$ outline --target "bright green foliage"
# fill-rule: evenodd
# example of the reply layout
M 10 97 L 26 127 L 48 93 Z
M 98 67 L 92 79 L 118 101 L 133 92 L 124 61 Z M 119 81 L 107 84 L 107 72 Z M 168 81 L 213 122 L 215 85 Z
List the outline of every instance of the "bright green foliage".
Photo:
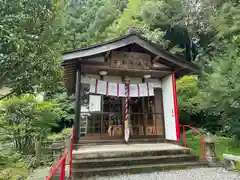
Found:
M 118 37 L 127 33 L 130 28 L 134 27 L 140 30 L 146 38 L 154 42 L 164 49 L 170 50 L 174 53 L 183 51 L 182 50 L 185 46 L 179 48 L 179 43 L 181 40 L 170 45 L 169 43 L 172 39 L 168 37 L 165 37 L 165 32 L 168 28 L 177 24 L 184 25 L 184 20 L 179 21 L 184 15 L 180 14 L 180 12 L 186 12 L 180 9 L 184 7 L 180 0 L 172 0 L 172 2 L 151 0 L 137 0 L 139 1 L 131 0 L 126 1 L 114 0 L 87 0 L 81 1 L 70 1 L 66 11 L 68 19 L 66 23 L 66 36 L 65 40 L 66 48 L 72 48 L 85 46 L 91 44 L 95 44 Z M 189 41 L 188 34 L 186 38 L 185 27 L 184 32 L 180 32 L 180 34 L 184 35 L 185 41 Z M 175 35 L 179 34 L 176 30 Z M 182 31 L 179 26 L 178 30 Z M 172 20 L 168 20 L 170 16 Z M 180 42 L 183 44 L 187 42 Z
M 0 124 L 1 136 L 5 136 L 5 142 L 10 142 L 14 143 L 15 148 L 21 152 L 29 154 L 33 153 L 34 147 L 34 141 L 38 139 L 43 139 L 52 127 L 56 126 L 56 120 L 57 122 L 59 112 L 56 104 L 50 102 L 42 101 L 40 102 L 36 100 L 34 96 L 28 95 L 18 98 L 19 97 L 14 97 L 10 99 L 3 102 L 1 106 L 2 106 L 2 115 L 0 120 Z
M 240 76 L 239 72 L 240 66 L 240 35 L 236 31 L 236 29 L 240 29 L 240 20 L 239 16 L 240 10 L 240 5 L 236 5 L 235 7 L 233 3 L 224 3 L 221 7 L 217 13 L 219 15 L 215 17 L 215 22 L 217 33 L 216 42 L 221 42 L 221 52 L 218 52 L 210 64 L 211 72 L 204 75 L 203 78 L 201 92 L 201 100 L 202 98 L 201 106 L 205 109 L 210 113 L 221 118 L 222 125 L 225 132 L 229 135 L 233 135 L 236 140 L 238 145 L 240 145 L 240 104 L 239 106 L 240 98 L 239 94 L 240 88 L 239 84 L 240 82 Z
M 201 105 L 207 110 L 211 113 L 216 116 L 220 116 L 222 120 L 222 124 L 225 130 L 236 137 L 239 141 L 240 139 L 240 104 L 239 106 L 240 98 L 239 92 L 240 90 L 240 76 L 239 72 L 240 64 L 240 56 L 235 53 L 233 54 L 227 54 L 222 57 L 215 62 L 212 63 L 213 73 L 206 75 L 206 81 L 203 82 L 203 89 L 201 90 L 202 100 Z M 234 53 L 232 51 L 228 53 Z
M 112 24 L 113 22 L 119 15 L 126 5 L 126 1 L 118 0 L 90 0 L 78 1 L 72 0 L 68 2 L 66 9 L 66 16 L 67 18 L 65 24 L 65 45 L 66 49 L 71 49 L 76 47 L 80 47 L 98 43 L 108 39 L 114 38 L 112 37 L 108 37 L 108 34 L 106 32 L 106 28 Z
M 118 37 L 127 33 L 130 28 L 133 27 L 140 29 L 138 30 L 143 30 L 144 28 L 144 23 L 141 21 L 140 16 L 140 15 L 144 1 L 142 0 L 137 1 L 131 0 L 129 0 L 127 8 L 126 7 L 120 17 L 114 21 L 112 25 L 108 29 L 110 36 L 114 37 Z
M 47 140 L 53 141 L 61 139 L 65 139 L 69 137 L 72 133 L 72 128 L 67 128 L 63 129 L 60 133 L 53 133 L 47 136 Z
M 0 25 L 0 87 L 6 85 L 12 88 L 15 93 L 33 92 L 33 87 L 36 86 L 41 89 L 48 90 L 54 88 L 54 83 L 61 80 L 61 75 L 58 52 L 61 47 L 62 25 L 61 6 L 62 8 L 61 0 L 52 1 L 46 0 L 0 0 L 0 18 L 1 16 Z
M 45 100 L 52 101 L 56 102 L 60 111 L 59 116 L 58 127 L 54 127 L 52 128 L 52 132 L 59 132 L 63 129 L 67 127 L 72 127 L 73 122 L 74 118 L 75 111 L 74 106 L 74 99 L 70 97 L 68 97 L 66 91 L 65 93 L 64 85 L 62 84 L 60 84 L 56 92 L 54 93 L 50 93 L 46 94 L 45 99 Z
M 238 35 L 239 37 L 240 25 L 240 4 L 234 3 L 228 2 L 230 3 L 224 3 L 222 6 L 219 11 L 217 11 L 215 16 L 212 20 L 214 26 L 218 31 L 218 37 L 223 38 L 230 38 L 231 40 L 232 36 L 234 36 Z
M 57 94 L 56 94 L 55 98 L 53 98 L 56 102 L 61 110 L 61 112 L 60 116 L 62 119 L 62 120 L 66 121 L 65 123 L 69 122 L 70 124 L 73 121 L 74 117 L 74 105 L 73 100 L 72 100 L 68 97 L 66 93 L 59 93 Z
M 223 153 L 236 155 L 239 156 L 240 154 L 240 149 L 234 146 L 233 145 L 232 140 L 233 139 L 224 137 L 218 136 L 216 136 L 216 155 L 220 160 L 224 160 L 222 154 L 223 156 Z M 191 153 L 195 154 L 202 158 L 203 158 L 201 148 L 201 137 L 199 136 L 193 136 L 190 132 L 188 133 L 187 134 L 187 144 L 190 149 L 191 147 Z M 238 162 L 237 165 L 237 170 L 240 170 L 240 162 Z M 191 131 L 190 129 L 189 131 Z
M 199 98 L 198 94 L 199 90 L 197 85 L 198 81 L 198 77 L 194 76 L 184 76 L 177 81 L 177 86 L 178 102 L 180 110 L 186 112 L 190 114 L 194 114 L 198 112 L 200 112 L 199 105 Z
M 183 1 L 179 0 L 148 0 L 145 4 L 143 8 L 142 16 L 144 21 L 153 27 L 158 27 L 165 28 L 169 26 L 180 25 L 184 25 L 184 19 L 186 15 L 184 10 L 184 6 Z
M 25 161 L 29 158 L 24 157 L 20 154 L 15 151 L 10 149 L 11 146 L 8 144 L 1 144 L 0 142 L 0 180 L 4 180 L 8 179 L 11 180 L 15 180 L 18 178 L 23 178 L 23 179 L 27 177 L 30 170 L 31 166 L 28 166 L 28 163 Z M 33 163 L 32 161 L 31 164 Z
M 199 81 L 198 77 L 194 76 L 185 76 L 177 80 L 177 87 L 178 101 L 179 113 L 180 123 L 183 124 L 189 124 L 195 127 L 203 128 L 207 131 L 215 134 L 221 130 L 222 126 L 219 116 L 211 114 L 209 110 L 210 109 L 203 108 L 202 104 L 202 97 L 200 85 L 201 85 L 201 78 Z
M 27 169 L 23 167 L 17 167 L 13 168 L 7 168 L 1 171 L 0 172 L 0 180 L 12 180 L 21 179 L 25 178 L 24 179 L 28 177 L 28 173 L 29 173 Z

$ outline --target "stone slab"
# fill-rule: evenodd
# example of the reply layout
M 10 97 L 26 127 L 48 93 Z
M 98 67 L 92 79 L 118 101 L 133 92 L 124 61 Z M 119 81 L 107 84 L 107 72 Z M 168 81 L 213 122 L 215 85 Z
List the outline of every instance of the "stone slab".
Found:
M 175 150 L 186 150 L 186 148 L 179 145 L 167 143 L 150 143 L 152 144 L 146 143 L 148 144 L 125 144 L 109 145 L 105 145 L 87 146 L 82 146 L 78 149 L 73 151 L 73 155 L 76 154 L 80 154 L 99 153 L 103 153 L 120 152 L 118 153 L 125 152 L 137 152 L 152 151 L 156 151 Z

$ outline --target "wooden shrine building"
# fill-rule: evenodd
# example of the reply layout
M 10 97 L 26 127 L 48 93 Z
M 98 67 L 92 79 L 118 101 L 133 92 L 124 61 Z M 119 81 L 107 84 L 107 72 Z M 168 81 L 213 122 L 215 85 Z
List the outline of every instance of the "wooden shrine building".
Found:
M 181 59 L 161 49 L 155 44 L 147 40 L 136 31 L 132 31 L 126 35 L 114 40 L 84 48 L 63 52 L 63 61 L 65 84 L 69 95 L 75 94 L 76 102 L 76 106 L 74 126 L 74 143 L 76 144 L 82 140 L 86 141 L 91 140 L 91 141 L 118 140 L 124 142 L 124 129 L 128 126 L 129 141 L 135 139 L 139 140 L 144 139 L 159 138 L 168 140 L 179 141 L 180 137 L 180 127 L 178 117 L 178 110 L 176 92 L 176 83 L 175 79 L 189 73 L 199 73 L 199 68 L 195 64 Z M 153 95 L 141 96 L 139 94 L 146 91 L 145 87 L 149 88 L 150 83 L 153 91 Z M 138 87 L 138 95 L 130 96 L 128 85 L 132 85 L 134 92 Z M 126 93 L 121 95 L 118 93 L 123 93 L 121 89 L 117 89 L 117 94 L 113 95 L 114 87 L 120 88 L 120 85 L 125 85 L 124 89 Z M 90 89 L 94 87 L 90 82 L 97 82 L 94 90 Z

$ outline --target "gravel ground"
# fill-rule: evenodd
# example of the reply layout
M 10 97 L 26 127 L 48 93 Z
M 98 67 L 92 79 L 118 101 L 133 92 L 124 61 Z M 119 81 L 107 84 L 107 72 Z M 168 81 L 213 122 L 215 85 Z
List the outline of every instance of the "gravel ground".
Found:
M 45 167 L 47 168 L 39 168 L 35 170 L 28 176 L 27 180 L 45 180 L 46 176 L 48 176 L 50 172 L 50 167 Z M 69 174 L 69 167 L 70 166 L 66 165 L 65 174 L 67 177 Z
M 196 169 L 191 169 L 179 170 L 167 171 L 150 173 L 132 174 L 124 174 L 116 176 L 106 177 L 94 177 L 86 179 L 87 180 L 240 180 L 240 173 L 238 172 L 234 172 L 228 171 L 222 168 L 200 168 Z M 44 180 L 46 176 L 47 176 L 49 172 L 49 168 L 43 168 L 41 169 L 37 169 L 29 176 L 27 180 Z
M 109 177 L 99 177 L 89 178 L 86 180 L 240 180 L 240 173 L 238 172 L 231 172 L 226 170 L 222 168 L 200 168 L 196 169 L 178 170 L 171 171 L 159 172 L 150 173 L 146 174 L 143 173 L 139 174 L 132 175 L 134 174 L 128 174 L 130 175 L 125 174 L 117 176 Z

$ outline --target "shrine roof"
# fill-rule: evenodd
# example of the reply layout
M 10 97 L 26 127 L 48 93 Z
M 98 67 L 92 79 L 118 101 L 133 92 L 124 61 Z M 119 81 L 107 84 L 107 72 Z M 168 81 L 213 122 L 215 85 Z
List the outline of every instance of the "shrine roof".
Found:
M 200 73 L 200 67 L 193 63 L 178 57 L 165 50 L 161 49 L 158 45 L 148 40 L 137 32 L 130 32 L 130 33 L 115 39 L 98 44 L 97 44 L 82 48 L 77 48 L 72 50 L 66 51 L 63 52 L 63 63 L 62 61 L 63 66 L 66 64 L 75 64 L 75 63 L 83 60 L 88 57 L 93 57 L 99 55 L 128 46 L 135 45 L 139 46 L 141 48 L 145 49 L 147 53 L 152 55 L 153 57 L 156 56 L 160 57 L 163 60 L 174 65 L 187 70 L 189 72 Z

